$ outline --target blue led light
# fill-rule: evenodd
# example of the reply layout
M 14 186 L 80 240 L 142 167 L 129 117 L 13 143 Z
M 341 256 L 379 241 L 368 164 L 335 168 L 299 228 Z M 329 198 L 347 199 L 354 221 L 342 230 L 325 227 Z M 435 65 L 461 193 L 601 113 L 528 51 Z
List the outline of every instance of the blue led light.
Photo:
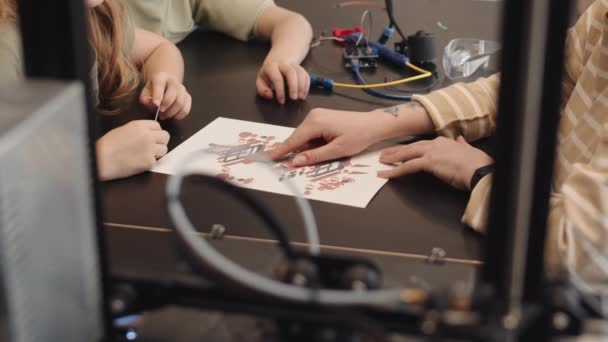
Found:
M 137 339 L 138 335 L 137 333 L 134 329 L 130 329 L 126 332 L 125 336 L 128 341 L 132 341 L 136 339 Z

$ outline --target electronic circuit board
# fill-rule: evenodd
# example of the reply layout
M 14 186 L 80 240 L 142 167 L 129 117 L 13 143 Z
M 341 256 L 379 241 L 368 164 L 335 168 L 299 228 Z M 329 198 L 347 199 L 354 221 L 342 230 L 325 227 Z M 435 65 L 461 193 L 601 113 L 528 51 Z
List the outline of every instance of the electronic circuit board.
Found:
M 343 52 L 343 56 L 345 63 L 345 67 L 350 68 L 354 63 L 358 63 L 360 68 L 376 68 L 378 63 L 379 57 L 378 50 L 370 46 L 361 44 L 361 45 L 356 46 L 352 44 L 345 45 Z

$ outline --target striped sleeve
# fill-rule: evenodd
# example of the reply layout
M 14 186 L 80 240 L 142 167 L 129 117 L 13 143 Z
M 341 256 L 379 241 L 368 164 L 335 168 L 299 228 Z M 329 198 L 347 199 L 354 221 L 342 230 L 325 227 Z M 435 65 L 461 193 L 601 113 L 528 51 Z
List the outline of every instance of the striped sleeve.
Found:
M 563 108 L 573 91 L 575 85 L 578 81 L 583 72 L 584 68 L 588 61 L 594 48 L 599 42 L 601 38 L 603 29 L 603 16 L 607 7 L 605 1 L 594 1 L 580 17 L 574 26 L 568 30 L 565 45 L 565 67 L 564 78 L 562 86 L 562 108 Z
M 591 144 L 597 136 L 599 141 L 589 158 L 579 158 L 584 161 L 573 163 L 558 193 L 552 195 L 548 220 L 548 235 L 546 241 L 545 257 L 547 269 L 550 275 L 557 275 L 565 271 L 569 274 L 571 279 L 588 290 L 592 289 L 594 284 L 605 284 L 608 277 L 608 125 L 601 119 L 603 126 L 594 134 L 580 134 L 593 118 L 591 111 L 570 110 L 585 124 L 576 124 L 576 129 L 580 131 L 578 135 Z M 599 111 L 606 112 L 606 102 L 602 100 L 606 91 L 605 84 L 601 77 L 591 77 L 606 71 L 607 64 L 599 61 L 605 61 L 608 32 L 608 0 L 596 0 L 588 9 L 569 32 L 566 44 L 566 73 L 575 83 L 572 94 L 569 105 L 576 109 L 586 101 L 582 94 L 600 95 L 590 102 Z
M 468 141 L 473 141 L 490 135 L 494 130 L 498 96 L 499 74 L 480 79 L 468 84 L 458 83 L 426 95 L 417 95 L 412 98 L 423 105 L 429 114 L 435 126 L 437 133 L 444 136 L 455 138 L 461 135 Z
M 559 193 L 552 193 L 550 197 L 550 206 L 547 224 L 548 230 L 546 242 L 546 262 L 548 273 L 552 275 L 558 274 L 565 269 L 576 272 L 580 278 L 592 281 L 604 281 L 608 275 L 608 243 L 608 126 L 605 126 L 603 141 L 596 151 L 591 162 L 584 164 L 578 163 L 573 165 L 573 170 L 564 183 Z M 477 231 L 484 232 L 486 227 L 492 176 L 486 176 L 478 184 L 473 191 L 462 219 L 463 222 Z
M 434 124 L 437 134 L 452 138 L 462 136 L 468 141 L 473 141 L 488 136 L 493 133 L 495 127 L 497 107 L 497 96 L 500 79 L 499 73 L 489 77 L 480 79 L 470 83 L 459 83 L 423 96 L 417 95 L 412 98 L 425 107 Z M 481 179 L 473 190 L 462 219 L 463 223 L 482 233 L 486 225 L 492 177 L 488 175 Z
M 550 197 L 550 206 L 547 224 L 548 229 L 546 243 L 546 253 L 545 257 L 548 274 L 556 275 L 565 270 L 575 271 L 580 278 L 591 282 L 598 281 L 605 281 L 608 276 L 608 220 L 608 126 L 606 126 L 603 142 L 595 154 L 591 162 L 586 164 L 574 164 L 573 169 L 563 185 L 560 193 L 552 193 Z M 462 219 L 463 223 L 480 232 L 484 232 L 487 223 L 489 200 L 492 177 L 487 175 L 478 184 L 473 191 Z
M 468 141 L 473 141 L 490 135 L 495 128 L 499 82 L 499 74 L 487 78 L 483 78 L 468 84 L 459 83 L 426 95 L 417 95 L 412 98 L 422 104 L 428 112 L 432 119 L 438 134 L 453 138 L 461 135 Z M 602 17 L 606 11 L 608 0 L 598 0 L 593 3 L 578 20 L 575 26 L 568 31 L 565 50 L 566 58 L 562 98 L 562 108 L 570 96 L 592 52 L 602 37 Z
M 490 135 L 495 128 L 499 81 L 499 74 L 467 84 L 457 84 L 424 96 L 415 96 L 414 100 L 420 102 L 427 110 L 434 124 L 438 134 L 454 138 L 461 135 L 470 141 Z M 582 73 L 585 65 L 602 36 L 602 17 L 606 12 L 606 0 L 596 0 L 579 19 L 574 27 L 569 30 L 565 48 L 566 52 L 565 75 L 562 91 L 562 109 L 571 96 L 572 92 Z M 468 205 L 462 218 L 463 222 L 478 231 L 484 231 L 487 222 L 491 177 L 486 175 L 472 191 Z M 561 213 L 560 206 L 563 202 L 563 194 L 552 194 L 552 216 Z
M 608 125 L 604 126 L 603 138 L 589 163 L 575 163 L 570 174 L 564 183 L 559 194 L 552 195 L 548 223 L 549 230 L 547 240 L 546 257 L 547 267 L 550 273 L 554 274 L 564 268 L 574 270 L 582 277 L 588 279 L 596 278 L 603 273 L 604 282 L 608 274 Z
M 490 135 L 495 128 L 499 81 L 499 74 L 487 78 L 483 78 L 468 84 L 459 83 L 423 96 L 419 95 L 412 98 L 422 104 L 431 116 L 438 134 L 454 138 L 461 134 L 467 141 L 473 141 Z M 606 0 L 594 2 L 577 21 L 576 25 L 569 30 L 566 38 L 565 55 L 566 59 L 562 98 L 562 107 L 570 96 L 583 71 L 583 69 L 601 38 L 603 26 L 603 16 L 606 11 Z
M 594 0 L 579 0 L 577 1 L 576 2 L 576 12 L 579 16 L 580 15 L 585 12 L 586 9 L 592 4 Z

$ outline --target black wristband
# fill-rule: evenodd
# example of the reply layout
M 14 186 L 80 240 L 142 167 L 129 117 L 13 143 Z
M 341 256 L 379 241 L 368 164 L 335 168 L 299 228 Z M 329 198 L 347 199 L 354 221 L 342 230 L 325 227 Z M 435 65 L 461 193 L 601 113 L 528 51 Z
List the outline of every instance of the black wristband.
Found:
M 476 169 L 470 181 L 470 189 L 473 190 L 479 181 L 486 175 L 493 172 L 494 170 L 494 164 L 490 164 Z

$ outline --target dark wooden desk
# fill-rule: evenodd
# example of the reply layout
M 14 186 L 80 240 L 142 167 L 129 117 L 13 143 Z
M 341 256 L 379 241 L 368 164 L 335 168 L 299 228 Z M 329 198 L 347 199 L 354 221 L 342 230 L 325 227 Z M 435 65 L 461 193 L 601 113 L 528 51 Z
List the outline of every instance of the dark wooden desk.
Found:
M 384 268 L 387 285 L 410 284 L 421 281 L 437 288 L 460 282 L 470 285 L 476 270 L 476 262 L 480 257 L 480 238 L 461 224 L 460 219 L 469 194 L 452 189 L 428 175 L 420 174 L 388 182 L 366 209 L 361 209 L 313 201 L 312 205 L 319 224 L 321 241 L 328 251 L 365 255 L 377 261 Z M 244 44 L 211 32 L 195 32 L 179 46 L 187 63 L 185 83 L 193 97 L 193 112 L 183 122 L 166 122 L 162 125 L 172 134 L 170 148 L 177 146 L 218 116 L 295 127 L 313 107 L 363 111 L 396 103 L 372 97 L 357 90 L 338 91 L 333 95 L 313 93 L 306 102 L 290 102 L 283 106 L 256 97 L 254 85 L 256 73 L 268 49 L 268 44 L 259 42 Z M 104 185 L 105 222 L 107 227 L 112 270 L 115 274 L 153 277 L 170 272 L 180 261 L 171 237 L 165 231 L 173 227 L 163 200 L 166 175 L 147 173 Z M 403 29 L 409 34 L 419 29 L 437 33 L 439 52 L 451 38 L 468 37 L 496 39 L 499 6 L 493 2 L 469 0 L 396 0 L 396 12 Z M 228 201 L 219 201 L 217 197 L 192 184 L 185 190 L 184 201 L 194 223 L 206 232 L 213 223 L 224 223 L 228 228 L 228 234 L 236 237 L 269 239 L 270 235 L 258 225 L 250 213 Z M 316 35 L 323 31 L 330 33 L 332 27 L 351 27 L 359 24 L 362 7 L 337 9 L 335 0 L 278 0 L 279 4 L 305 14 L 313 25 Z M 268 244 L 237 241 L 224 241 L 222 247 L 232 258 L 263 273 L 270 273 L 278 255 Z M 304 64 L 309 72 L 330 76 L 336 80 L 351 82 L 349 74 L 343 68 L 339 49 L 329 42 L 313 50 Z M 294 241 L 305 242 L 305 237 L 298 213 L 290 197 L 260 192 L 254 192 L 259 199 L 274 208 Z M 442 247 L 449 257 L 460 259 L 442 266 L 429 265 L 422 260 L 435 247 Z M 378 35 L 387 23 L 386 15 L 377 10 L 374 14 L 374 30 Z M 130 115 L 104 119 L 104 128 L 116 126 L 138 116 Z M 382 68 L 368 80 L 381 80 L 392 71 Z M 448 27 L 447 31 L 438 28 L 438 21 Z

